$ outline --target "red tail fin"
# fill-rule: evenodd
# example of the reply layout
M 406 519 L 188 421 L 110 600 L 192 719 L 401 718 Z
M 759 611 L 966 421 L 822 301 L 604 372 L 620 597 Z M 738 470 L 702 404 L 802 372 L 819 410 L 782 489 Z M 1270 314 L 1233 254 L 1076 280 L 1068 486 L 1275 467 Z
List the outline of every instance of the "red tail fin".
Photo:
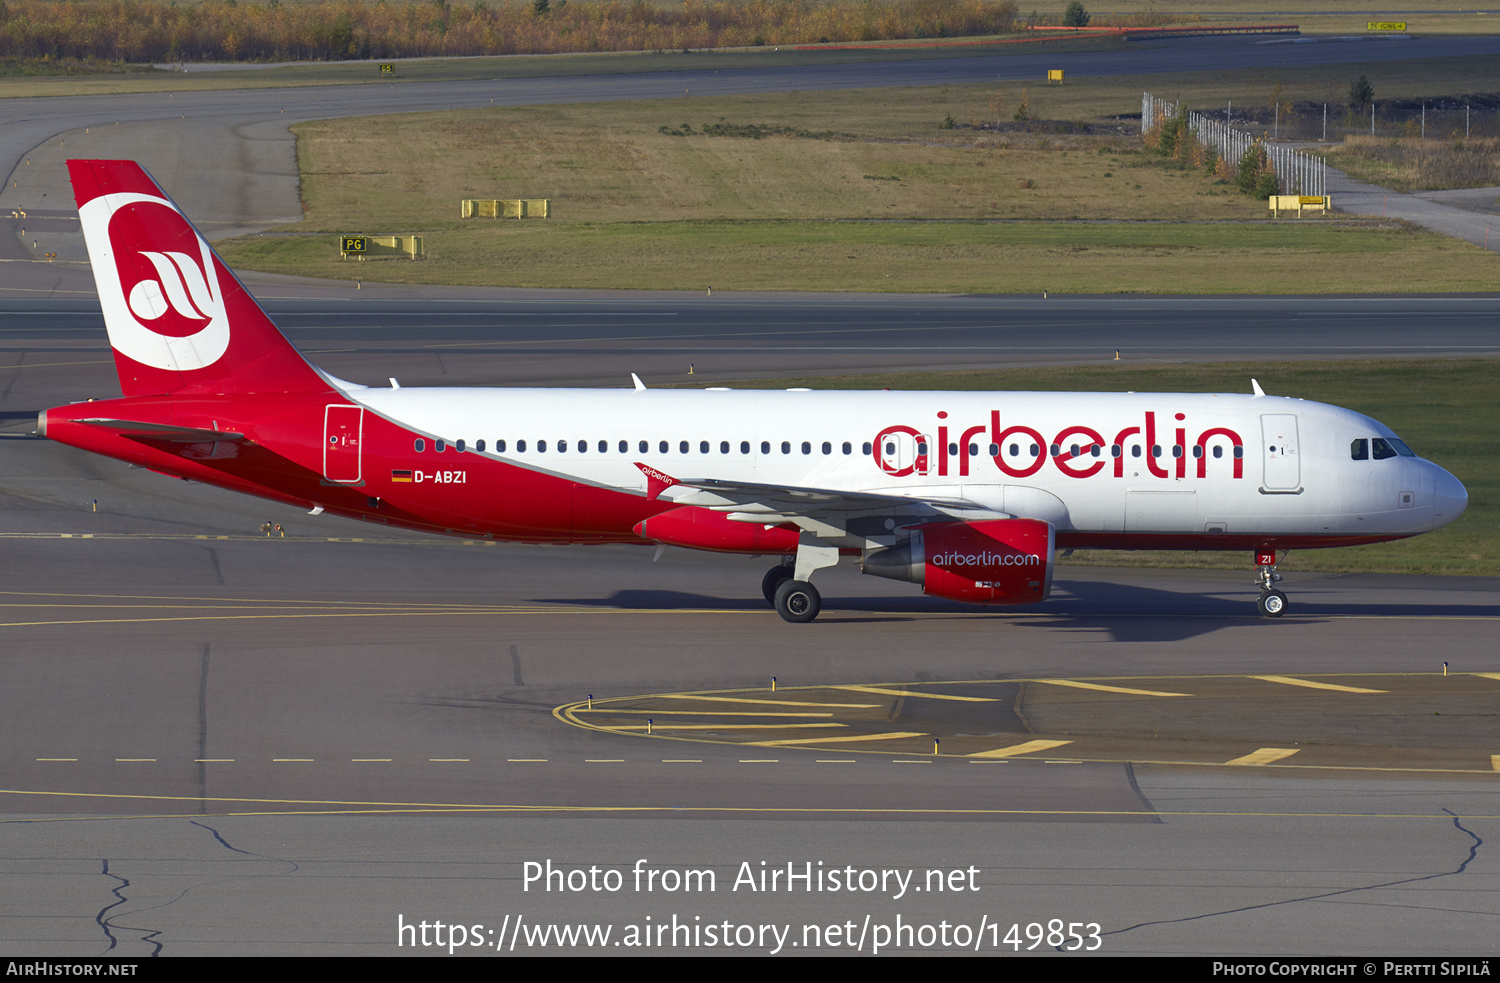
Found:
M 328 383 L 298 353 L 155 181 L 135 161 L 71 161 L 68 166 L 123 392 L 127 396 L 188 392 L 198 394 L 287 392 L 329 389 Z

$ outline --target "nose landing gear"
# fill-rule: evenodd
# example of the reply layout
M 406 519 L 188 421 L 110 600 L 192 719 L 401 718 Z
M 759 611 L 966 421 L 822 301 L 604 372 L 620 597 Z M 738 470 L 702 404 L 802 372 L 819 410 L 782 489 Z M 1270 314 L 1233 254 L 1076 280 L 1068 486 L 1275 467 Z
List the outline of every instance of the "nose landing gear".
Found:
M 1275 550 L 1271 548 L 1257 549 L 1256 558 L 1258 569 L 1256 581 L 1260 589 L 1257 605 L 1260 612 L 1264 617 L 1279 618 L 1285 613 L 1288 603 L 1286 594 L 1275 588 L 1275 584 L 1284 578 L 1276 571 L 1277 562 Z

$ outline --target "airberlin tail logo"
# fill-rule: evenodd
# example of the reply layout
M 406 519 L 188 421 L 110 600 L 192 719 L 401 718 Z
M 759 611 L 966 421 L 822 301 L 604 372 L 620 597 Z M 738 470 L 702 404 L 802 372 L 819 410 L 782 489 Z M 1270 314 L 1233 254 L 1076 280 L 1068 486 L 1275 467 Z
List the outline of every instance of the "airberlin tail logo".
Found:
M 113 348 L 141 364 L 171 371 L 188 371 L 214 364 L 228 348 L 230 332 L 212 252 L 186 219 L 164 199 L 135 193 L 121 193 L 95 198 L 79 209 Z

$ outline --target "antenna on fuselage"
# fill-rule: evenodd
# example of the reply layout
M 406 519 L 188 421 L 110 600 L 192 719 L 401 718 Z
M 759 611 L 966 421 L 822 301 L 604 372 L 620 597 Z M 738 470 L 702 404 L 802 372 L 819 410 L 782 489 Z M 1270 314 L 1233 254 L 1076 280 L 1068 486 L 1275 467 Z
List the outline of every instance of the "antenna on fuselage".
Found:
M 631 377 L 635 390 L 639 391 L 643 391 L 647 389 L 646 385 L 642 381 L 637 374 L 632 372 Z
M 1265 393 L 1256 379 L 1252 378 L 1251 380 L 1253 393 L 1254 398 L 1259 398 L 1265 396 Z

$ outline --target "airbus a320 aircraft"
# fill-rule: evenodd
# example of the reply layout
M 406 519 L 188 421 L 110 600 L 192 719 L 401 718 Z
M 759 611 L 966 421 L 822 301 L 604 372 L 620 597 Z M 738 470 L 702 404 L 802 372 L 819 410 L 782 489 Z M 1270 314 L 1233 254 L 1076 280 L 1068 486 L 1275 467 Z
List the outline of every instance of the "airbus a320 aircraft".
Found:
M 124 398 L 74 403 L 41 413 L 38 430 L 48 438 L 169 474 L 323 512 L 435 533 L 533 543 L 650 543 L 735 553 L 781 555 L 761 584 L 766 598 L 787 622 L 810 622 L 821 608 L 812 575 L 849 555 L 868 574 L 915 583 L 930 595 L 982 604 L 1026 604 L 1049 597 L 1055 550 L 1079 548 L 1254 551 L 1262 614 L 1278 618 L 1288 602 L 1276 585 L 1277 550 L 1373 543 L 1417 535 L 1454 521 L 1468 504 L 1464 486 L 1444 469 L 1418 457 L 1382 423 L 1340 407 L 1263 395 L 1143 394 L 649 390 L 640 383 L 617 390 L 372 388 L 336 379 L 305 361 L 150 176 L 133 161 L 69 161 L 69 168 Z

